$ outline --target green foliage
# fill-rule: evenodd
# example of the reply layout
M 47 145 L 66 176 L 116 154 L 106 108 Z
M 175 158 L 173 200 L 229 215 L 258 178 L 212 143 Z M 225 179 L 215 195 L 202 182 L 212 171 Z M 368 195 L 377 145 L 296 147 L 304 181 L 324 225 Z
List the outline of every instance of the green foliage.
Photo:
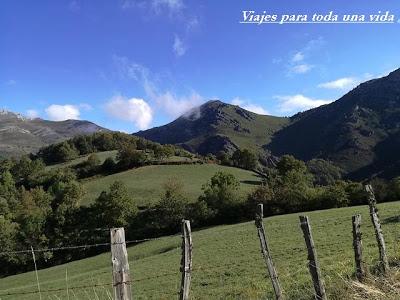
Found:
M 154 147 L 154 154 L 155 158 L 159 160 L 163 160 L 168 158 L 174 155 L 175 151 L 174 147 L 172 145 L 168 145 L 162 146 L 163 145 L 158 145 Z
M 145 153 L 143 151 L 137 150 L 129 146 L 124 146 L 118 151 L 117 158 L 119 167 L 124 170 L 130 168 L 143 166 L 146 162 L 147 158 Z
M 62 226 L 67 220 L 69 215 L 70 215 L 78 209 L 81 201 L 85 193 L 83 186 L 78 182 L 74 180 L 64 182 L 60 181 L 55 182 L 49 189 L 50 194 L 54 197 L 51 205 L 53 210 L 53 219 L 57 226 Z
M 15 199 L 16 191 L 15 182 L 11 173 L 7 169 L 0 174 L 0 196 L 4 197 L 9 202 Z
M 400 177 L 395 177 L 397 178 L 392 179 L 389 184 L 388 187 L 388 193 L 387 198 L 391 201 L 393 201 L 400 198 Z
M 276 167 L 280 176 L 285 176 L 289 173 L 291 173 L 295 172 L 299 174 L 304 174 L 308 171 L 307 170 L 305 163 L 302 161 L 297 159 L 290 155 L 283 155 L 279 161 Z
M 313 174 L 315 184 L 320 185 L 330 185 L 335 183 L 335 181 L 340 180 L 343 172 L 339 167 L 335 166 L 332 162 L 321 159 L 313 159 L 307 162 L 307 167 L 311 174 Z
M 231 159 L 234 166 L 246 169 L 251 170 L 255 169 L 258 161 L 256 156 L 254 153 L 247 149 L 242 149 L 244 150 L 237 149 L 233 154 Z
M 110 187 L 109 192 L 103 191 L 100 195 L 95 201 L 94 208 L 98 217 L 99 223 L 110 228 L 115 227 L 120 227 L 127 226 L 129 222 L 137 213 L 137 206 L 133 198 L 129 195 L 125 186 L 122 182 L 116 180 Z
M 112 157 L 108 157 L 103 163 L 101 167 L 102 171 L 106 173 L 112 173 L 116 167 L 116 164 L 113 158 Z
M 260 247 L 256 229 L 252 221 L 231 225 L 215 226 L 192 231 L 194 248 L 192 280 L 190 295 L 194 299 L 274 299 L 273 287 L 265 274 L 265 264 L 259 251 Z M 315 245 L 326 286 L 328 299 L 351 299 L 346 297 L 334 297 L 338 290 L 336 283 L 350 282 L 354 275 L 354 254 L 351 231 L 351 216 L 361 213 L 363 222 L 362 232 L 364 261 L 367 266 L 372 265 L 379 258 L 373 227 L 369 225 L 369 214 L 367 206 L 359 206 L 310 212 L 306 213 L 310 219 Z M 307 264 L 307 253 L 299 223 L 298 214 L 290 214 L 265 218 L 264 222 L 269 241 L 274 263 L 282 287 L 286 292 L 287 299 L 313 299 L 314 292 Z M 108 252 L 89 258 L 78 260 L 64 265 L 38 270 L 42 290 L 53 289 L 61 289 L 57 294 L 61 299 L 67 299 L 65 273 L 68 268 L 68 287 L 91 285 L 95 283 L 108 283 L 110 276 L 110 253 L 107 248 Z M 169 236 L 127 247 L 132 276 L 137 279 L 153 277 L 161 274 L 169 274 L 179 266 L 181 236 Z M 135 296 L 139 299 L 172 299 L 178 290 L 177 283 L 179 272 L 174 276 L 162 276 L 153 280 L 143 280 L 135 283 Z M 400 202 L 378 204 L 381 219 L 389 256 L 396 256 L 398 247 L 398 222 Z M 0 279 L 0 293 L 35 291 L 35 274 L 30 272 Z M 70 292 L 71 299 L 81 299 L 96 298 L 89 289 L 74 289 L 74 293 Z M 109 299 L 102 288 L 95 288 L 101 300 Z M 18 300 L 28 300 L 33 299 L 31 294 L 17 296 Z M 112 284 L 104 287 L 112 295 Z M 16 299 L 11 296 L 3 296 L 4 300 Z M 109 237 L 105 237 L 103 241 L 108 241 Z
M 240 200 L 239 193 L 238 194 L 240 184 L 234 175 L 227 173 L 221 172 L 217 172 L 210 180 L 209 182 L 202 186 L 203 194 L 199 197 L 199 201 L 205 203 L 211 214 L 210 217 L 217 216 L 226 216 L 226 211 L 223 210 L 229 210 L 239 203 Z
M 44 247 L 48 240 L 45 234 L 45 228 L 46 222 L 51 212 L 51 197 L 41 188 L 36 188 L 28 191 L 21 187 L 18 197 L 18 204 L 15 219 L 19 226 L 19 237 L 20 243 L 26 247 L 32 246 L 36 247 Z
M 187 217 L 187 213 L 189 202 L 184 192 L 183 186 L 182 182 L 175 178 L 171 178 L 163 185 L 164 193 L 160 201 L 155 208 L 158 212 L 154 222 L 158 223 L 158 228 L 162 229 L 168 232 L 176 232 L 180 230 L 181 220 Z

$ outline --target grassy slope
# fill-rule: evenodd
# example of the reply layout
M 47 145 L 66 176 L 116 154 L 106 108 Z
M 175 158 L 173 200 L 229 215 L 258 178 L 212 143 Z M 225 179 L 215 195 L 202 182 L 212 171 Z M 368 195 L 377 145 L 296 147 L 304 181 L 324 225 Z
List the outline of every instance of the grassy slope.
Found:
M 243 118 L 238 120 L 240 122 L 240 126 L 249 130 L 250 130 L 250 133 L 244 133 L 235 131 L 233 128 L 227 126 L 219 128 L 219 132 L 227 136 L 236 144 L 241 148 L 246 148 L 251 149 L 255 151 L 259 150 L 262 146 L 269 143 L 273 133 L 285 126 L 290 122 L 289 118 L 262 115 L 254 114 L 252 112 L 251 116 L 255 119 L 249 121 Z M 235 106 L 228 106 L 223 109 L 226 114 L 234 116 Z
M 52 169 L 68 167 L 72 167 L 87 160 L 90 155 L 85 155 L 78 157 L 79 158 L 64 163 L 47 166 L 47 169 Z M 111 157 L 116 160 L 117 152 L 119 151 L 113 150 L 112 151 L 108 151 L 100 152 L 95 153 L 99 159 L 101 164 L 109 157 Z
M 194 201 L 201 193 L 201 186 L 208 181 L 216 172 L 221 171 L 228 172 L 234 175 L 241 183 L 241 190 L 246 193 L 256 185 L 261 179 L 253 172 L 235 168 L 210 164 L 203 165 L 160 165 L 148 166 L 130 170 L 104 177 L 93 179 L 85 183 L 87 194 L 82 204 L 87 204 L 94 200 L 102 191 L 107 189 L 114 181 L 118 180 L 125 183 L 133 197 L 137 200 L 140 205 L 157 202 L 160 198 L 163 184 L 170 178 L 176 178 L 184 183 L 184 189 L 190 199 Z
M 192 299 L 272 299 L 272 289 L 259 248 L 259 243 L 253 222 L 227 226 L 220 226 L 199 231 L 193 234 L 194 251 L 193 264 Z M 363 221 L 362 228 L 363 236 L 364 256 L 367 263 L 371 264 L 377 256 L 373 231 L 369 220 L 367 206 L 336 209 L 306 213 L 310 217 L 315 242 L 323 275 L 326 282 L 329 299 L 341 299 L 336 295 L 335 282 L 343 282 L 342 278 L 353 275 L 353 258 L 351 224 L 351 214 L 362 213 Z M 132 275 L 134 280 L 133 292 L 137 299 L 174 299 L 179 286 L 180 237 L 167 237 L 130 247 L 128 251 Z M 304 241 L 298 223 L 298 214 L 291 214 L 264 219 L 273 257 L 283 289 L 289 299 L 312 299 L 312 288 L 306 264 L 307 258 Z M 110 254 L 106 253 L 95 257 L 39 271 L 42 290 L 53 288 L 65 288 L 65 272 L 68 268 L 68 287 L 97 283 L 108 285 L 104 287 L 79 289 L 74 290 L 75 297 L 70 293 L 71 299 L 82 299 L 95 298 L 95 294 L 101 299 L 108 299 L 106 291 L 110 290 L 111 271 Z M 398 248 L 397 236 L 400 207 L 400 201 L 379 205 L 381 218 L 389 255 L 395 256 Z M 36 290 L 35 274 L 32 272 L 0 279 L 0 295 L 9 292 Z M 66 289 L 62 291 L 42 294 L 51 299 L 67 299 Z M 35 299 L 31 295 L 10 297 L 0 296 L 3 299 Z M 146 277 L 161 276 L 157 278 L 146 279 Z M 167 273 L 172 275 L 160 276 Z

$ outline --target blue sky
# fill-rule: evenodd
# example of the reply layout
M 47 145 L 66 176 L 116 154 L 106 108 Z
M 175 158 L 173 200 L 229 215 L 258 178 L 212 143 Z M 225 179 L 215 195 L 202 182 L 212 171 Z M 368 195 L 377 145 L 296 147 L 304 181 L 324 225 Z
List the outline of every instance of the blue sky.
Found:
M 88 119 L 108 128 L 130 132 L 165 124 L 191 108 L 210 99 L 216 99 L 235 104 L 256 112 L 277 115 L 288 115 L 335 100 L 362 81 L 381 76 L 400 66 L 400 25 L 396 22 L 400 15 L 398 0 L 377 1 L 363 0 L 318 0 L 313 1 L 273 0 L 108 0 L 41 1 L 3 0 L 0 4 L 0 107 L 34 117 L 56 120 L 71 118 Z M 395 24 L 241 24 L 244 10 L 280 14 L 347 13 L 372 14 L 389 11 L 397 17 Z

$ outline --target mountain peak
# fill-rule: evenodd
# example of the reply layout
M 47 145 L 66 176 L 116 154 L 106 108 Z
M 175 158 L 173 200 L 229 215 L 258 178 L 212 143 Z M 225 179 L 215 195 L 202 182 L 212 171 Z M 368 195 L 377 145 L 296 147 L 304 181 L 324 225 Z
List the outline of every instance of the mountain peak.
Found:
M 400 68 L 397 69 L 389 73 L 390 74 L 386 77 L 391 78 L 400 79 Z

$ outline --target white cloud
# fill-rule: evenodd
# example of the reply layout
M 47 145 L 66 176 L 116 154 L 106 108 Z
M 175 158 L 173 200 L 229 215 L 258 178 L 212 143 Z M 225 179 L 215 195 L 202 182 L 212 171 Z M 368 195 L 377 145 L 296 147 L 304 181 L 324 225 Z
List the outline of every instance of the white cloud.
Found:
M 175 36 L 173 46 L 173 50 L 175 54 L 179 57 L 184 55 L 185 54 L 187 49 L 185 45 L 181 39 L 176 35 Z
M 336 80 L 319 84 L 318 86 L 319 88 L 334 89 L 346 90 L 354 88 L 354 87 L 360 83 L 360 80 L 356 78 L 352 77 L 343 77 L 345 78 L 340 78 Z
M 290 68 L 291 73 L 302 74 L 309 72 L 313 67 L 312 65 L 306 64 L 302 64 L 298 65 L 295 65 Z
M 202 104 L 206 100 L 201 96 L 195 92 L 188 96 L 178 97 L 169 91 L 166 92 L 158 95 L 157 94 L 155 99 L 157 103 L 166 113 L 172 117 L 177 117 L 185 114 L 190 111 L 194 108 Z
M 128 99 L 122 96 L 114 96 L 106 105 L 106 112 L 115 118 L 125 121 L 133 122 L 137 128 L 141 130 L 148 129 L 153 119 L 153 112 L 150 106 L 146 101 L 142 99 L 134 98 Z
M 153 101 L 159 108 L 171 117 L 176 117 L 186 113 L 195 107 L 205 102 L 205 98 L 200 95 L 196 91 L 192 91 L 189 95 L 178 96 L 170 90 L 160 91 L 160 89 L 152 78 L 153 76 L 147 68 L 139 64 L 130 62 L 127 58 L 123 57 L 114 56 L 114 61 L 119 72 L 120 76 L 137 81 L 143 88 L 149 100 Z
M 313 99 L 300 94 L 296 94 L 298 95 L 275 96 L 274 98 L 279 100 L 280 102 L 279 106 L 279 110 L 284 113 L 290 113 L 302 111 L 323 105 L 332 102 L 332 100 Z
M 78 106 L 66 104 L 68 105 L 59 105 L 53 104 L 46 108 L 45 111 L 49 119 L 55 121 L 61 121 L 71 119 L 79 119 L 80 113 Z
M 240 106 L 241 107 L 246 110 L 253 112 L 257 114 L 265 115 L 270 114 L 264 108 L 259 105 L 251 103 L 247 101 L 245 101 L 237 97 L 231 100 L 231 104 Z
M 310 57 L 319 49 L 326 43 L 323 37 L 318 37 L 318 38 L 310 40 L 307 43 L 302 49 L 295 52 L 295 54 L 290 56 L 289 61 L 287 66 L 288 70 L 288 75 L 297 74 L 304 74 L 310 72 L 315 66 L 309 63 Z
M 26 116 L 31 119 L 34 119 L 39 117 L 39 113 L 38 111 L 33 109 L 30 109 L 26 111 Z
M 304 55 L 301 51 L 296 53 L 295 53 L 293 57 L 292 58 L 292 62 L 299 62 L 304 60 Z
M 157 13 L 161 12 L 163 8 L 167 8 L 168 9 L 170 13 L 178 12 L 184 8 L 183 1 L 184 0 L 151 0 L 152 6 Z

